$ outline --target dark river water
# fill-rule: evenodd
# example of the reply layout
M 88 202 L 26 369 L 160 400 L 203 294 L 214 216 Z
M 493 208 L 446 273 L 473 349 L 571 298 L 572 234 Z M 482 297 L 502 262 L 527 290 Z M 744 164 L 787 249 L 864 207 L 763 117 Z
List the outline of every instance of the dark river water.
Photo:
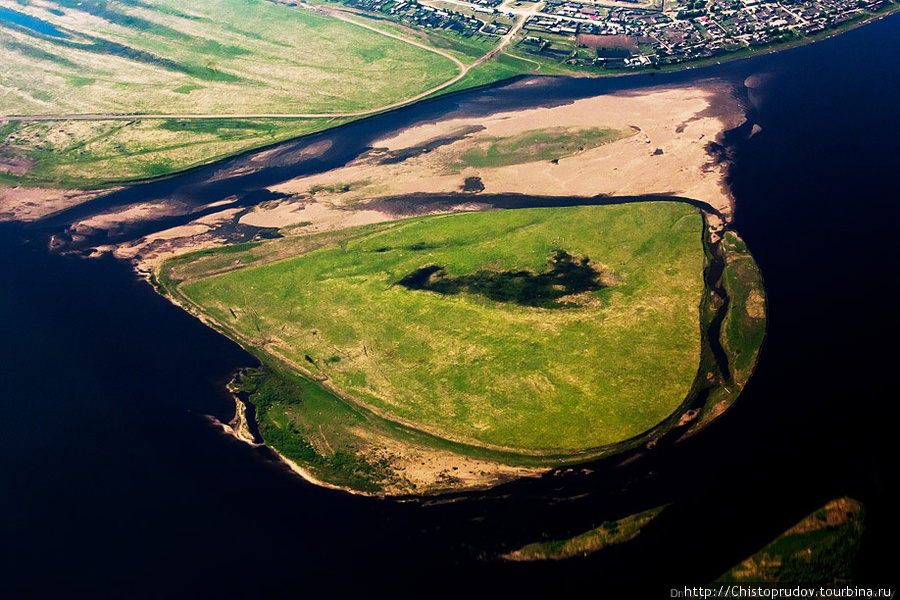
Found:
M 868 517 L 861 568 L 861 581 L 884 587 L 896 583 L 896 462 L 891 451 L 896 417 L 900 274 L 900 103 L 900 15 L 823 42 L 746 61 L 675 74 L 594 81 L 548 78 L 464 94 L 392 113 L 280 148 L 262 168 L 237 176 L 228 174 L 249 163 L 245 157 L 166 181 L 117 192 L 34 226 L 0 225 L 0 598 L 244 598 L 559 597 L 575 591 L 605 598 L 628 588 L 640 597 L 669 597 L 669 588 L 702 584 L 714 578 L 830 498 L 850 494 L 866 502 Z M 317 488 L 296 477 L 270 455 L 223 434 L 210 415 L 228 421 L 234 405 L 223 387 L 236 369 L 254 362 L 245 352 L 157 295 L 120 261 L 57 256 L 47 251 L 48 236 L 75 219 L 101 209 L 166 195 L 197 206 L 236 194 L 235 204 L 249 205 L 266 198 L 259 188 L 295 175 L 343 164 L 382 134 L 418 121 L 561 102 L 603 92 L 714 78 L 740 85 L 748 75 L 761 75 L 761 85 L 742 94 L 760 133 L 747 140 L 746 129 L 731 136 L 731 182 L 737 202 L 735 226 L 754 253 L 766 278 L 770 327 L 757 372 L 737 405 L 707 431 L 654 453 L 598 462 L 588 468 L 514 483 L 486 492 L 426 503 L 378 500 Z M 670 506 L 638 539 L 587 558 L 547 565 L 503 564 L 489 557 L 528 542 L 578 533 L 607 520 L 666 503 Z M 321 138 L 334 140 L 330 150 L 315 159 L 299 159 L 298 150 Z M 129 238 L 178 221 L 173 218 L 116 234 Z

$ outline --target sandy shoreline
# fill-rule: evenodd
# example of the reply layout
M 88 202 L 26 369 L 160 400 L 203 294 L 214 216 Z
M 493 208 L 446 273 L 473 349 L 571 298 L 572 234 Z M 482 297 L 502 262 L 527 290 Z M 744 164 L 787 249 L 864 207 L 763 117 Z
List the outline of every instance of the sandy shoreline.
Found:
M 490 461 L 475 459 L 450 452 L 408 445 L 380 436 L 372 436 L 372 445 L 366 452 L 382 458 L 390 458 L 396 471 L 402 474 L 405 481 L 399 485 L 388 486 L 383 492 L 375 493 L 364 492 L 348 487 L 331 484 L 316 477 L 313 473 L 274 448 L 268 447 L 289 469 L 309 483 L 330 489 L 343 491 L 357 495 L 382 497 L 408 494 L 414 491 L 431 494 L 466 489 L 486 489 L 503 481 L 538 475 L 547 472 L 549 468 L 513 467 Z M 236 411 L 234 419 L 227 424 L 210 417 L 225 433 L 253 447 L 265 445 L 256 442 L 250 432 L 245 403 L 235 394 Z
M 113 189 L 107 189 L 96 191 L 89 191 L 9 186 L 0 185 L 0 221 L 13 221 L 32 222 L 54 213 L 83 203 L 102 194 L 109 193 Z
M 258 447 L 263 445 L 253 441 L 252 437 L 248 436 L 245 430 L 246 423 L 245 418 L 245 407 L 241 401 L 236 399 L 236 417 L 237 423 L 233 425 L 224 423 L 213 417 L 208 417 L 212 422 L 221 428 L 222 432 L 242 442 L 254 447 Z M 333 485 L 316 478 L 308 471 L 273 448 L 268 448 L 292 471 L 308 482 L 314 485 L 331 489 L 343 491 L 358 495 L 369 495 L 352 489 Z
M 312 215 L 309 202 L 324 203 L 347 210 L 359 207 L 372 199 L 419 193 L 453 193 L 462 190 L 466 179 L 477 177 L 484 187 L 481 193 L 516 193 L 549 196 L 637 196 L 651 194 L 671 194 L 707 202 L 728 219 L 733 211 L 733 201 L 725 183 L 726 165 L 707 149 L 710 143 L 720 143 L 722 134 L 743 122 L 744 113 L 727 86 L 709 84 L 684 88 L 662 88 L 581 99 L 567 105 L 494 114 L 486 118 L 460 118 L 419 125 L 373 143 L 374 150 L 341 168 L 309 177 L 302 177 L 271 187 L 271 191 L 291 195 L 298 199 L 267 209 L 260 208 L 243 218 L 246 222 L 261 226 L 284 227 Z M 467 167 L 455 170 L 450 167 L 465 151 L 528 131 L 567 128 L 631 128 L 636 134 L 621 140 L 553 161 L 546 160 L 498 167 Z

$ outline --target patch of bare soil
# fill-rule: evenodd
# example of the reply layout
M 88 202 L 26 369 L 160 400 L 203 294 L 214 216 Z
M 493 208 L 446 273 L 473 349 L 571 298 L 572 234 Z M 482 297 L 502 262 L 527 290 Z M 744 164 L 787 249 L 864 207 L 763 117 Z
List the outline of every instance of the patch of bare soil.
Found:
M 0 156 L 0 172 L 10 173 L 16 175 L 25 175 L 34 162 L 26 157 L 6 157 Z
M 764 299 L 761 291 L 754 289 L 750 293 L 746 302 L 746 313 L 752 318 L 759 319 L 765 317 Z
M 85 202 L 103 193 L 107 193 L 111 190 L 95 191 L 91 192 L 87 191 L 55 189 L 35 188 L 16 186 L 0 186 L 0 221 L 35 221 L 54 213 Z
M 477 459 L 451 452 L 406 443 L 358 430 L 358 434 L 371 436 L 371 446 L 362 450 L 365 456 L 376 461 L 384 459 L 400 480 L 386 487 L 384 494 L 432 493 L 462 489 L 486 488 L 522 477 L 538 476 L 549 469 L 514 467 L 491 461 Z

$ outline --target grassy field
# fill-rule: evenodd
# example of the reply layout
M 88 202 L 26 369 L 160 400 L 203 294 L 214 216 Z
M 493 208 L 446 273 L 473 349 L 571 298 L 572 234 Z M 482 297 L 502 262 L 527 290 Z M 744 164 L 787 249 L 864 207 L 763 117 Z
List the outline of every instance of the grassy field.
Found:
M 807 517 L 757 553 L 732 569 L 719 578 L 716 583 L 795 583 L 800 582 L 819 585 L 844 585 L 855 582 L 858 576 L 857 567 L 865 524 L 865 510 L 860 502 L 850 498 L 841 498 L 830 502 Z
M 536 73 L 536 64 L 509 55 L 505 53 L 501 53 L 491 60 L 480 64 L 470 69 L 462 80 L 439 92 L 444 94 L 487 85 L 521 75 Z
M 344 122 L 337 119 L 274 120 L 258 119 L 179 120 L 135 119 L 128 121 L 68 121 L 10 122 L 0 127 L 0 164 L 6 163 L 8 171 L 0 168 L 0 183 L 37 185 L 64 188 L 97 188 L 109 185 L 163 176 L 245 151 L 325 129 Z
M 698 307 L 703 290 L 702 220 L 695 209 L 672 203 L 495 212 L 415 219 L 360 234 L 300 256 L 182 284 L 180 291 L 223 327 L 333 385 L 358 403 L 394 419 L 453 440 L 526 452 L 565 453 L 617 442 L 640 433 L 660 422 L 682 403 L 696 376 L 700 344 Z M 425 266 L 440 265 L 449 278 L 528 271 L 534 277 L 551 269 L 548 261 L 559 249 L 589 261 L 603 287 L 561 299 L 566 308 L 537 308 L 512 301 L 498 302 L 482 287 L 451 295 L 407 288 L 396 283 Z
M 318 5 L 331 9 L 337 8 L 345 14 L 353 16 L 355 20 L 385 32 L 390 33 L 425 44 L 427 46 L 445 51 L 459 59 L 465 64 L 470 65 L 496 47 L 500 40 L 496 36 L 479 34 L 465 37 L 452 30 L 444 29 L 437 30 L 413 25 L 402 24 L 394 16 L 358 9 L 344 4 L 338 0 L 306 0 L 311 5 Z
M 410 97 L 454 77 L 459 71 L 453 61 L 427 50 L 312 11 L 259 0 L 213 0 L 188 6 L 175 0 L 58 0 L 45 2 L 0 0 L 0 7 L 32 19 L 23 23 L 5 20 L 0 28 L 0 43 L 4 56 L 0 79 L 5 93 L 0 97 L 0 114 L 113 113 L 187 113 L 208 114 L 340 112 L 375 108 Z M 46 26 L 52 26 L 57 33 L 46 34 Z
M 0 45 L 4 58 L 0 71 L 0 115 L 63 114 L 232 114 L 353 112 L 377 108 L 415 96 L 457 76 L 460 68 L 447 58 L 405 42 L 312 11 L 261 0 L 218 0 L 186 6 L 173 0 L 58 1 L 0 0 Z M 336 126 L 347 119 L 254 119 L 177 122 L 169 120 L 11 122 L 0 127 L 0 183 L 79 188 L 90 188 L 163 176 L 261 146 Z
M 0 43 L 5 60 L 0 69 L 0 115 L 63 114 L 233 114 L 353 112 L 377 108 L 414 96 L 457 76 L 460 67 L 441 55 L 313 11 L 262 0 L 219 0 L 187 6 L 173 0 L 56 1 L 1 0 Z M 335 126 L 348 119 L 255 119 L 221 119 L 190 124 L 159 120 L 10 123 L 0 128 L 0 184 L 92 188 L 164 176 L 262 146 Z M 493 48 L 497 40 L 488 36 L 465 39 L 453 34 L 418 31 L 357 16 L 358 20 L 391 34 L 441 49 L 470 64 Z M 504 79 L 530 70 L 533 65 L 502 56 L 476 68 L 446 91 L 456 91 Z

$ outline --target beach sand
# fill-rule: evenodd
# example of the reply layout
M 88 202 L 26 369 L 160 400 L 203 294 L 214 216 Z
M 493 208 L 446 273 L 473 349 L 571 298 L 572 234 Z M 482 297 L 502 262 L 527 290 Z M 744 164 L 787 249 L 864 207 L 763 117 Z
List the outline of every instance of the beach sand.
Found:
M 606 95 L 580 100 L 564 106 L 500 113 L 484 119 L 460 118 L 420 125 L 373 143 L 374 149 L 342 168 L 313 176 L 301 177 L 270 188 L 274 192 L 292 195 L 296 199 L 272 209 L 259 208 L 243 218 L 257 226 L 283 227 L 301 220 L 311 220 L 308 210 L 291 210 L 311 200 L 343 210 L 357 210 L 373 199 L 419 193 L 442 194 L 461 192 L 467 178 L 480 178 L 484 194 L 515 193 L 548 196 L 631 196 L 658 194 L 681 196 L 707 203 L 729 220 L 734 204 L 725 182 L 726 165 L 709 147 L 720 142 L 723 133 L 743 122 L 743 111 L 726 86 L 709 85 L 685 88 L 659 88 L 639 93 Z M 590 127 L 634 130 L 635 135 L 554 161 L 546 160 L 506 166 L 452 168 L 465 151 L 532 130 Z M 422 151 L 439 139 L 442 145 Z M 398 155 L 410 156 L 404 160 L 395 161 Z M 472 193 L 471 200 L 477 202 L 478 193 Z
M 107 193 L 112 190 L 88 191 L 23 187 L 21 186 L 0 186 L 0 221 L 17 221 L 28 222 L 35 221 L 53 213 L 72 207 L 87 201 L 101 194 Z

